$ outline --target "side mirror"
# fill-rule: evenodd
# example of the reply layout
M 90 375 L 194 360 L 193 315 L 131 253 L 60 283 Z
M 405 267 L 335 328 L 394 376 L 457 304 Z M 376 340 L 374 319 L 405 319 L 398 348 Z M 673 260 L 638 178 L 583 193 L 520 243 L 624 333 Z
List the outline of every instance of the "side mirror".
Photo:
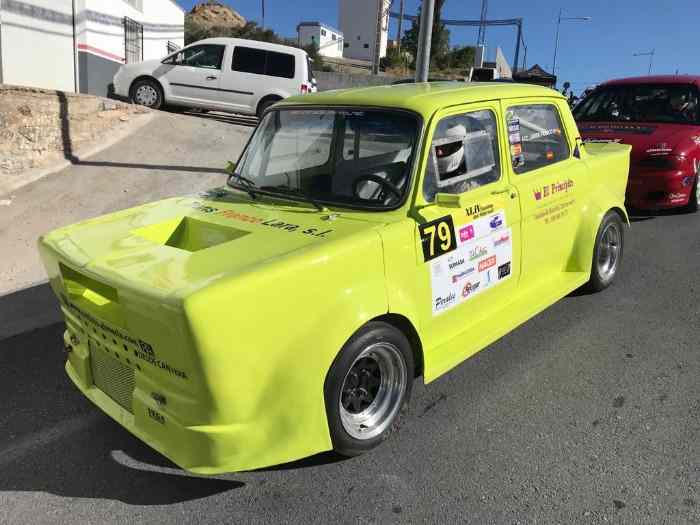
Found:
M 447 208 L 462 208 L 466 207 L 468 203 L 467 195 L 463 193 L 459 194 L 437 193 L 435 197 L 435 203 L 439 206 Z
M 583 143 L 581 138 L 580 137 L 576 139 L 575 143 L 575 147 L 573 153 L 573 157 L 578 158 L 576 159 L 581 159 L 581 148 L 583 147 Z

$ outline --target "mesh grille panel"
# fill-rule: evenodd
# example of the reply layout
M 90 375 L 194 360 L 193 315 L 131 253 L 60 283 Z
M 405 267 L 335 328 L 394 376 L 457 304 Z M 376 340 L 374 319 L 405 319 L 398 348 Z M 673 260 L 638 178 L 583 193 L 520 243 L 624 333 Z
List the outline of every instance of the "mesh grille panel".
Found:
M 133 393 L 135 385 L 134 371 L 129 367 L 105 352 L 90 345 L 90 352 L 92 373 L 95 386 L 132 414 L 133 413 L 132 402 Z

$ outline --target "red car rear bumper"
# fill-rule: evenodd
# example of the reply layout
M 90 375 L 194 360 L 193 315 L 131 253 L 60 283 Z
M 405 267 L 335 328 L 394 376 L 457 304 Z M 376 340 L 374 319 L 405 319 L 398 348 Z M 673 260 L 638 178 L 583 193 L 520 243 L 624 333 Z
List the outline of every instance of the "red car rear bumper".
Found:
M 682 170 L 661 171 L 657 170 L 646 170 L 633 167 L 631 170 L 626 193 L 626 204 L 630 207 L 643 210 L 657 210 L 674 208 L 686 206 L 688 203 L 696 175 Z

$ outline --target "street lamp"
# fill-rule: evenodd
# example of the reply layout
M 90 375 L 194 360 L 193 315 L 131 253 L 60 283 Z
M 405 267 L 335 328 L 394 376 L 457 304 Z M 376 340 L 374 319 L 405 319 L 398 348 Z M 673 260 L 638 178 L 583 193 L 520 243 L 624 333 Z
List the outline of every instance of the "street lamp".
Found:
M 588 16 L 582 17 L 562 17 L 563 9 L 560 9 L 558 18 L 556 35 L 554 55 L 553 61 L 552 74 L 556 75 L 556 64 L 558 47 L 560 30 L 560 25 L 562 21 L 590 21 L 592 18 Z
M 652 49 L 652 50 L 648 52 L 644 52 L 634 53 L 633 56 L 649 56 L 650 58 L 649 63 L 648 74 L 651 75 L 652 68 L 654 55 L 655 55 L 655 49 Z

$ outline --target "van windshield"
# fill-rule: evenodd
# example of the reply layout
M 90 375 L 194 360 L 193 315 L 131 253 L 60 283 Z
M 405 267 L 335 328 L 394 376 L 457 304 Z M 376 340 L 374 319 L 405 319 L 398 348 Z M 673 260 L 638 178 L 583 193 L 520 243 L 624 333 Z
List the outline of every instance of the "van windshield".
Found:
M 402 203 L 408 190 L 419 128 L 419 118 L 407 112 L 369 109 L 295 109 L 276 109 L 267 113 L 256 130 L 240 160 L 235 173 L 229 180 L 229 185 L 248 192 L 253 184 L 256 192 L 266 192 L 338 206 L 381 209 L 395 208 Z
M 698 89 L 693 85 L 672 84 L 663 85 L 639 84 L 641 85 L 616 85 L 599 88 L 588 97 L 574 110 L 574 116 L 578 122 L 589 122 L 593 121 L 608 122 L 636 122 L 690 124 L 700 124 Z

